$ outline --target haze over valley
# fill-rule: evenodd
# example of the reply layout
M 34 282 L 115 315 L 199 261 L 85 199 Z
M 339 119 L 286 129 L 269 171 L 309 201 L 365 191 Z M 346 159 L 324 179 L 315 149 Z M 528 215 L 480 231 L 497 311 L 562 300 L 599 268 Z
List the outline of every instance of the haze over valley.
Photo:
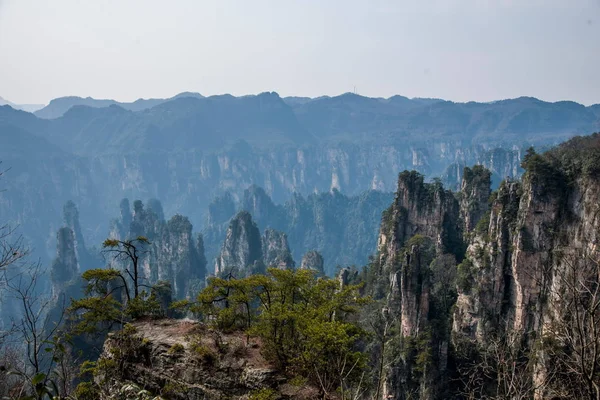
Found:
M 0 0 L 0 399 L 21 400 L 600 400 L 600 11 L 598 0 L 490 1 L 471 0 L 391 1 L 151 0 L 55 1 Z

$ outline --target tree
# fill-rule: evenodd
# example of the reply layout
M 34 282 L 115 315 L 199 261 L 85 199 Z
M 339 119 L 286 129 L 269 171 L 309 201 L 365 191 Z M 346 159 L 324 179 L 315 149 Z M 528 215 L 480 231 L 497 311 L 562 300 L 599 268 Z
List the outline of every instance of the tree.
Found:
M 499 400 L 503 399 L 520 400 L 532 399 L 537 392 L 542 390 L 549 384 L 551 375 L 535 383 L 533 378 L 536 367 L 535 351 L 528 348 L 523 341 L 524 333 L 509 329 L 490 334 L 483 343 L 468 339 L 462 340 L 456 340 L 456 350 L 459 356 L 458 370 L 460 379 L 463 385 L 462 394 L 466 399 L 480 399 Z
M 15 228 L 8 223 L 3 223 L 0 226 L 0 271 L 4 270 L 8 267 L 15 264 L 20 260 L 26 257 L 29 252 L 24 245 L 22 236 L 15 235 Z M 0 169 L 0 179 L 9 170 L 4 170 Z M 3 163 L 0 160 L 0 165 Z
M 123 270 L 131 280 L 131 284 L 133 291 L 133 298 L 139 298 L 139 288 L 143 286 L 150 287 L 141 283 L 141 279 L 139 271 L 139 259 L 141 254 L 145 253 L 144 246 L 151 244 L 145 236 L 138 236 L 137 238 L 123 241 L 116 239 L 106 239 L 103 243 L 103 253 L 112 255 L 114 260 L 119 261 L 124 261 L 131 264 L 130 266 L 125 266 Z M 123 285 L 119 288 L 123 288 L 129 302 L 131 298 L 130 288 L 127 281 L 123 275 L 119 272 L 118 276 Z
M 22 383 L 20 387 L 20 393 L 29 395 L 33 399 L 44 399 L 65 394 L 72 379 L 72 370 L 65 361 L 68 356 L 67 347 L 68 336 L 62 331 L 62 324 L 65 313 L 65 299 L 56 299 L 40 294 L 40 280 L 44 275 L 39 264 L 30 264 L 13 273 L 5 273 L 4 280 L 8 293 L 16 302 L 20 313 L 11 319 L 14 331 L 10 338 L 18 344 L 16 350 L 20 350 L 24 355 L 20 361 L 13 363 L 11 372 L 19 378 Z M 60 310 L 57 321 L 49 317 L 49 311 L 58 304 Z
M 71 309 L 76 315 L 77 322 L 76 333 L 93 333 L 112 330 L 115 324 L 122 326 L 131 319 L 135 319 L 145 315 L 158 316 L 163 313 L 158 299 L 161 295 L 159 289 L 142 283 L 143 278 L 140 272 L 139 265 L 140 256 L 145 252 L 144 247 L 150 243 L 147 238 L 140 236 L 135 239 L 128 240 L 106 239 L 103 244 L 104 254 L 109 254 L 113 260 L 121 263 L 122 269 L 110 268 L 91 269 L 82 273 L 82 278 L 87 282 L 85 290 L 86 297 L 72 301 Z
M 544 339 L 544 347 L 549 359 L 559 367 L 559 378 L 562 377 L 561 386 L 571 395 L 584 399 L 600 399 L 600 251 L 591 239 L 592 249 L 586 254 L 580 249 L 556 249 L 555 256 L 560 261 L 554 272 L 554 283 L 549 288 L 549 297 L 554 303 L 554 312 L 551 321 L 547 324 Z
M 368 314 L 365 322 L 370 327 L 376 348 L 374 356 L 375 364 L 375 371 L 374 380 L 376 384 L 374 399 L 379 399 L 381 394 L 382 390 L 389 367 L 397 360 L 389 361 L 388 350 L 388 346 L 397 334 L 396 320 L 391 318 L 389 314 L 390 308 L 377 304 L 375 311 Z
M 344 399 L 352 391 L 357 392 L 356 385 L 361 386 L 367 357 L 357 347 L 365 334 L 353 317 L 368 300 L 360 296 L 356 285 L 350 285 L 340 288 L 337 280 L 317 277 L 317 272 L 312 270 L 299 270 L 295 271 L 269 268 L 266 275 L 253 275 L 242 279 L 228 278 L 213 278 L 199 295 L 195 303 L 179 302 L 178 306 L 186 306 L 203 317 L 207 321 L 214 323 L 221 329 L 243 329 L 250 335 L 260 337 L 263 344 L 264 355 L 281 369 L 291 374 L 304 377 L 320 388 L 323 396 L 327 396 L 339 389 Z

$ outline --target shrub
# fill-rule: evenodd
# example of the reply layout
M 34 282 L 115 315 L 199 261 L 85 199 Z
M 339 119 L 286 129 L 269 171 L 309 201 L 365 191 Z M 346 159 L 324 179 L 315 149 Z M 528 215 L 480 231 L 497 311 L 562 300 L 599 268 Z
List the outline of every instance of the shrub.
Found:
M 457 267 L 457 285 L 460 291 L 464 293 L 470 292 L 474 283 L 474 267 L 471 261 L 466 257 Z
M 214 351 L 205 345 L 198 343 L 193 343 L 190 348 L 192 352 L 197 359 L 204 364 L 209 365 L 214 365 L 217 360 L 217 356 Z
M 178 343 L 174 343 L 169 349 L 167 354 L 174 355 L 183 353 L 185 349 L 183 345 Z
M 273 389 L 268 388 L 264 388 L 262 389 L 256 390 L 250 393 L 249 398 L 249 400 L 274 400 L 278 397 L 276 393 Z

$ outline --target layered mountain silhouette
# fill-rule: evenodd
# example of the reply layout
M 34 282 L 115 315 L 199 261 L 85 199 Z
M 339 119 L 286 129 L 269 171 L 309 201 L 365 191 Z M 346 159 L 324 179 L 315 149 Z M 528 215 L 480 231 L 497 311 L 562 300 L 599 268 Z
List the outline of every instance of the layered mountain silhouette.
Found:
M 97 108 L 107 107 L 113 105 L 117 105 L 127 110 L 134 111 L 139 111 L 151 108 L 162 103 L 179 98 L 184 97 L 202 98 L 203 97 L 200 93 L 184 92 L 171 98 L 161 99 L 140 99 L 129 103 L 106 99 L 94 99 L 90 97 L 85 98 L 74 96 L 70 96 L 53 99 L 48 105 L 35 111 L 36 116 L 46 119 L 54 119 L 62 116 L 70 109 L 75 106 L 85 106 Z
M 42 104 L 16 104 L 12 102 L 1 97 L 0 98 L 0 106 L 6 105 L 10 106 L 15 109 L 21 110 L 29 112 L 34 112 L 41 109 L 46 105 Z
M 482 164 L 491 170 L 493 183 L 520 174 L 520 161 L 527 146 L 545 148 L 572 137 L 600 130 L 600 105 L 586 106 L 572 102 L 551 103 L 528 97 L 485 103 L 456 103 L 439 99 L 371 98 L 349 93 L 333 97 L 306 98 L 294 97 L 281 98 L 277 93 L 268 92 L 257 95 L 237 97 L 224 95 L 206 97 L 193 93 L 183 93 L 172 98 L 141 100 L 131 103 L 73 97 L 57 99 L 34 114 L 19 110 L 9 105 L 0 106 L 0 161 L 12 170 L 3 177 L 0 195 L 0 215 L 3 220 L 18 223 L 35 248 L 51 255 L 55 249 L 53 243 L 63 203 L 71 200 L 78 204 L 83 225 L 90 228 L 84 234 L 89 243 L 99 242 L 108 230 L 106 223 L 114 213 L 115 198 L 160 198 L 167 214 L 181 213 L 189 216 L 195 227 L 202 228 L 211 200 L 227 191 L 239 201 L 250 184 L 261 186 L 276 204 L 284 204 L 296 193 L 304 195 L 337 190 L 346 195 L 355 195 L 371 189 L 387 192 L 395 191 L 398 171 L 415 168 L 430 179 L 439 176 L 450 186 L 460 184 L 463 165 Z

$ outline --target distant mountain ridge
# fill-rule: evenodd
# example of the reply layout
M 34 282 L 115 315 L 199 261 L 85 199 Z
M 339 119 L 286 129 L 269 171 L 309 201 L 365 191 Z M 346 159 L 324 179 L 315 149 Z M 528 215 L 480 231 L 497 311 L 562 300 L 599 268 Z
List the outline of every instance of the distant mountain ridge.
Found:
M 1 97 L 0 98 L 0 106 L 8 105 L 9 106 L 13 108 L 18 110 L 22 110 L 28 112 L 32 112 L 32 113 L 44 107 L 46 105 L 42 104 L 16 104 L 12 102 Z
M 322 130 L 318 123 L 318 117 L 327 117 L 330 123 L 331 118 L 349 118 L 354 123 L 354 130 L 360 130 L 364 128 L 362 117 L 372 122 L 378 122 L 378 127 L 385 127 L 386 123 L 391 125 L 400 124 L 408 129 L 414 125 L 418 125 L 421 119 L 426 117 L 420 112 L 427 108 L 441 115 L 432 115 L 443 117 L 453 113 L 456 119 L 453 123 L 460 122 L 461 113 L 463 118 L 470 117 L 477 120 L 471 122 L 494 125 L 496 114 L 500 112 L 500 120 L 509 117 L 518 108 L 532 108 L 538 111 L 522 115 L 515 125 L 511 126 L 507 124 L 504 128 L 508 131 L 520 125 L 526 130 L 529 126 L 522 126 L 528 122 L 533 126 L 543 124 L 544 120 L 550 124 L 565 117 L 564 113 L 575 112 L 575 108 L 584 109 L 600 119 L 600 103 L 587 107 L 575 102 L 568 101 L 548 102 L 532 97 L 524 97 L 486 102 L 454 102 L 436 98 L 409 98 L 398 94 L 387 98 L 371 98 L 352 93 L 345 93 L 337 96 L 301 97 L 290 96 L 282 98 L 283 102 L 292 108 L 299 118 L 308 115 L 317 118 L 305 121 L 315 130 Z M 100 108 L 116 105 L 124 109 L 136 112 L 150 109 L 161 104 L 185 97 L 204 98 L 201 94 L 192 92 L 183 92 L 170 98 L 139 99 L 133 102 L 121 102 L 109 99 L 99 99 L 70 96 L 53 99 L 48 105 L 34 112 L 36 116 L 46 119 L 54 119 L 62 116 L 74 106 L 84 106 Z M 562 114 L 554 119 L 548 115 L 548 111 Z M 343 129 L 344 125 L 339 126 L 335 124 L 327 127 L 331 129 Z M 230 95 L 215 95 L 207 98 L 234 97 Z M 254 94 L 237 98 L 255 97 Z M 353 111 L 355 115 L 347 115 Z M 327 113 L 323 108 L 329 109 Z
M 89 97 L 84 98 L 76 96 L 72 96 L 62 97 L 51 100 L 48 105 L 38 110 L 33 113 L 40 118 L 49 119 L 54 119 L 62 116 L 74 106 L 85 106 L 97 108 L 107 107 L 113 105 L 117 105 L 127 110 L 134 111 L 139 111 L 151 108 L 162 103 L 179 98 L 184 97 L 202 98 L 202 94 L 189 92 L 183 92 L 170 98 L 165 98 L 139 99 L 133 102 L 120 102 L 109 99 L 96 99 Z
M 600 105 L 588 106 L 568 101 L 551 103 L 528 97 L 485 103 L 457 103 L 435 99 L 411 99 L 401 96 L 394 96 L 387 99 L 365 97 L 351 93 L 334 97 L 304 98 L 281 98 L 276 92 L 267 92 L 257 95 L 237 97 L 226 95 L 205 97 L 196 93 L 183 93 L 169 99 L 138 100 L 131 103 L 72 97 L 56 99 L 43 109 L 35 113 L 37 119 L 0 109 L 0 119 L 44 137 L 64 149 L 81 155 L 100 152 L 145 151 L 184 149 L 216 149 L 241 141 L 260 147 L 276 145 L 309 145 L 318 142 L 376 143 L 386 145 L 394 145 L 406 142 L 422 143 L 434 139 L 453 140 L 464 146 L 482 142 L 497 145 L 507 145 L 525 141 L 529 143 L 546 142 L 557 143 L 576 134 L 587 134 L 600 129 Z

